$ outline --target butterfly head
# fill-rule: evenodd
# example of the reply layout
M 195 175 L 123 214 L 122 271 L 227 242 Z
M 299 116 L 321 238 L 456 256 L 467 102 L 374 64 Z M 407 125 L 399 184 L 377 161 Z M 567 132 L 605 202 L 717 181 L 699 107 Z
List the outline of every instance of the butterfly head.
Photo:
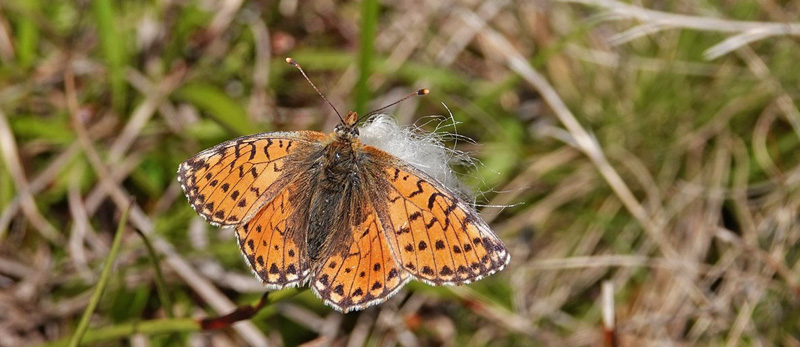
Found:
M 364 119 L 377 114 L 382 111 L 403 101 L 414 96 L 428 95 L 429 91 L 428 89 L 420 89 L 404 97 L 397 101 L 385 106 L 367 113 L 360 118 L 357 113 L 350 110 L 344 118 L 340 118 L 342 122 L 335 127 L 334 132 L 337 139 L 345 141 L 350 141 L 358 138 L 359 132 L 357 125 L 360 120 Z M 319 94 L 324 98 L 321 93 Z M 331 105 L 332 108 L 336 109 Z
M 341 140 L 348 141 L 358 138 L 359 132 L 357 125 L 359 118 L 356 112 L 350 110 L 344 118 L 343 122 L 337 125 L 334 129 L 334 133 L 337 138 Z
M 367 113 L 363 117 L 359 117 L 357 113 L 353 111 L 349 111 L 343 119 L 340 114 L 333 105 L 319 90 L 308 77 L 300 65 L 294 59 L 287 57 L 285 62 L 297 68 L 303 76 L 319 95 L 336 113 L 342 122 L 335 127 L 334 134 L 336 140 L 346 142 L 352 142 L 359 137 L 359 132 L 357 125 L 360 120 L 376 114 L 411 97 L 425 95 L 429 93 L 428 89 L 420 89 L 404 97 L 397 101 L 385 106 Z

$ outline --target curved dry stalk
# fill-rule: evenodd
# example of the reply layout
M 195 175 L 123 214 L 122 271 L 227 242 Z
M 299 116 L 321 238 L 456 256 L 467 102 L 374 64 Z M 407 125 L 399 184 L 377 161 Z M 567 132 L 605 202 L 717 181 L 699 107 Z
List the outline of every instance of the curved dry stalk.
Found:
M 243 3 L 243 0 L 224 0 L 219 2 L 219 7 L 214 11 L 215 15 L 208 27 L 208 31 L 212 36 L 216 37 L 222 34 L 228 27 Z
M 692 16 L 652 10 L 647 9 L 613 0 L 557 0 L 563 2 L 568 2 L 600 7 L 611 13 L 602 17 L 606 20 L 634 19 L 644 23 L 615 36 L 610 41 L 614 44 L 621 44 L 643 36 L 670 29 L 686 29 L 728 33 L 735 34 L 703 52 L 703 57 L 709 60 L 713 60 L 754 42 L 777 36 L 800 36 L 800 23 L 782 23 L 743 21 L 715 18 Z
M 783 23 L 730 20 L 677 14 L 647 9 L 613 0 L 557 0 L 562 2 L 583 4 L 600 7 L 611 13 L 602 17 L 606 20 L 634 19 L 644 23 L 614 37 L 611 41 L 615 44 L 620 44 L 642 36 L 669 29 L 688 29 L 704 31 L 730 33 L 735 35 L 704 51 L 704 57 L 709 60 L 715 59 L 753 42 L 776 36 L 800 36 L 800 23 Z
M 138 138 L 139 134 L 155 113 L 161 103 L 173 90 L 179 86 L 187 70 L 182 68 L 177 68 L 155 85 L 155 89 L 145 93 L 146 97 L 144 101 L 137 107 L 133 111 L 130 118 L 120 134 L 112 145 L 109 154 L 109 161 L 115 164 L 119 162 L 125 153 L 132 145 L 134 141 Z
M 485 317 L 489 320 L 509 330 L 543 341 L 547 341 L 553 339 L 549 332 L 539 329 L 531 320 L 505 308 L 498 304 L 484 298 L 473 289 L 465 286 L 448 287 L 448 289 L 462 300 L 475 313 Z
M 276 104 L 275 100 L 268 91 L 268 86 L 270 71 L 270 58 L 272 55 L 272 43 L 269 28 L 258 17 L 249 23 L 249 28 L 253 36 L 254 52 L 254 61 L 252 77 L 252 82 L 253 86 L 247 107 L 248 114 L 255 120 L 259 122 L 268 122 L 270 114 L 277 114 Z
M 27 179 L 21 164 L 15 139 L 5 114 L 0 110 L 0 149 L 7 168 L 11 174 L 19 199 L 20 207 L 28 219 L 44 238 L 56 244 L 62 244 L 65 238 L 47 220 L 40 212 L 37 207 Z M 5 233 L 7 229 L 0 229 L 0 239 L 4 238 Z
M 684 15 L 652 10 L 614 0 L 556 0 L 560 2 L 575 3 L 601 7 L 612 13 L 614 19 L 630 18 L 650 23 L 657 23 L 676 28 L 695 29 L 695 30 L 734 33 L 741 33 L 759 30 L 763 30 L 773 32 L 777 35 L 800 35 L 800 24 L 747 21 L 742 21 Z
M 486 1 L 474 12 L 480 19 L 480 25 L 472 26 L 458 26 L 456 30 L 450 36 L 449 40 L 436 57 L 436 61 L 443 66 L 448 66 L 452 64 L 459 55 L 467 46 L 487 23 L 490 20 L 496 16 L 509 2 L 508 0 L 496 0 L 492 1 Z M 460 8 L 461 12 L 466 10 L 464 8 Z M 457 15 L 453 20 L 457 20 Z
M 751 72 L 763 82 L 766 86 L 768 91 L 777 94 L 775 102 L 783 114 L 784 118 L 791 126 L 797 137 L 800 138 L 800 112 L 791 97 L 783 87 L 778 79 L 771 72 L 762 58 L 757 55 L 750 47 L 743 47 L 736 52 L 743 58 Z
M 607 159 L 597 140 L 585 130 L 546 79 L 531 67 L 527 60 L 521 55 L 507 39 L 492 29 L 485 27 L 481 34 L 488 42 L 494 46 L 496 52 L 500 53 L 509 67 L 538 91 L 560 121 L 565 127 L 574 142 L 574 146 L 586 155 L 635 219 L 654 241 L 661 252 L 668 260 L 679 265 L 687 271 L 677 271 L 675 274 L 686 291 L 693 299 L 706 305 L 710 304 L 710 300 L 704 292 L 694 284 L 687 274 L 696 272 L 693 268 L 695 264 L 688 264 L 667 239 L 663 233 L 667 220 L 660 215 L 659 209 L 653 208 L 655 215 L 651 217 Z M 479 26 L 481 20 L 472 12 L 462 12 L 462 18 L 468 25 Z
M 110 198 L 121 211 L 130 204 L 130 221 L 132 225 L 150 238 L 154 246 L 160 253 L 165 255 L 165 261 L 184 281 L 188 285 L 212 307 L 219 312 L 225 312 L 233 310 L 236 306 L 230 300 L 199 273 L 185 260 L 179 256 L 170 243 L 154 233 L 153 223 L 135 202 L 131 203 L 128 199 L 129 194 L 120 186 L 112 181 L 110 172 L 93 146 L 86 129 L 80 120 L 80 110 L 75 91 L 74 75 L 68 67 L 64 75 L 66 99 L 76 134 L 79 142 L 97 176 Z M 233 327 L 242 338 L 250 344 L 256 346 L 266 345 L 266 338 L 261 331 L 250 322 L 243 322 Z
M 79 169 L 73 169 L 70 173 L 70 177 L 67 195 L 68 201 L 68 205 L 73 224 L 70 231 L 68 243 L 69 256 L 83 280 L 89 282 L 93 282 L 95 277 L 88 265 L 88 259 L 85 248 L 85 242 L 88 234 L 96 234 L 89 219 L 89 215 L 86 210 L 86 206 L 80 194 L 80 179 L 83 171 Z

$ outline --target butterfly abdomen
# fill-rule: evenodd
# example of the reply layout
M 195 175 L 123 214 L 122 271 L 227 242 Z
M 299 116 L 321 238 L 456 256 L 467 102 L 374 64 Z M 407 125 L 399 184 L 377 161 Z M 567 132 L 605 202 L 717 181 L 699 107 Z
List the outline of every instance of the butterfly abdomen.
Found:
M 306 235 L 307 243 L 307 253 L 313 265 L 317 259 L 329 256 L 331 245 L 346 244 L 352 241 L 348 231 L 354 220 L 358 218 L 360 208 L 353 205 L 354 197 L 358 196 L 354 190 L 360 189 L 359 156 L 350 143 L 342 141 L 334 141 L 326 146 L 318 159 L 321 165 L 313 165 L 315 169 L 308 173 L 310 185 L 316 187 L 310 198 L 308 231 Z

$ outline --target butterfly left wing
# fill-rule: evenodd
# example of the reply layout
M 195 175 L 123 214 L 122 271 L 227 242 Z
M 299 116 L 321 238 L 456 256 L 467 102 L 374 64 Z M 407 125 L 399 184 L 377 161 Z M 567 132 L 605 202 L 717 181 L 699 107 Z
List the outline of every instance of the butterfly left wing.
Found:
M 410 278 L 409 274 L 400 267 L 387 241 L 374 208 L 367 201 L 359 207 L 364 220 L 355 223 L 347 232 L 352 234 L 352 243 L 345 245 L 346 253 L 326 252 L 327 256 L 323 257 L 314 271 L 310 286 L 316 295 L 323 299 L 326 304 L 344 313 L 384 302 L 398 291 Z
M 236 235 L 241 250 L 254 273 L 259 277 L 264 285 L 271 289 L 278 289 L 299 286 L 305 282 L 309 273 L 309 266 L 303 242 L 302 226 L 298 224 L 294 212 L 298 209 L 296 195 L 300 189 L 295 182 L 287 185 L 273 198 L 260 208 L 252 219 L 236 227 Z
M 284 174 L 284 166 L 287 160 L 298 154 L 306 153 L 326 135 L 321 133 L 309 131 L 267 133 L 245 136 L 225 142 L 201 152 L 182 163 L 178 171 L 178 179 L 193 209 L 213 225 L 226 227 L 235 226 L 250 219 L 257 212 L 259 207 L 268 201 L 282 187 L 272 187 Z
M 384 165 L 375 181 L 380 187 L 376 191 L 381 193 L 373 198 L 386 237 L 403 269 L 417 279 L 433 285 L 449 285 L 470 283 L 503 269 L 510 260 L 510 254 L 500 239 L 469 205 L 436 180 L 413 166 L 374 147 L 366 146 L 363 151 L 379 159 L 373 162 L 391 164 Z

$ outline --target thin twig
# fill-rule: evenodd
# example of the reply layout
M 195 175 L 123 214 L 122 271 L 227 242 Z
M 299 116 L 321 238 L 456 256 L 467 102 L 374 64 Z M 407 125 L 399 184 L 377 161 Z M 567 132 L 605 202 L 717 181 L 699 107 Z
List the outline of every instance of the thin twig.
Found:
M 602 284 L 602 295 L 601 308 L 603 320 L 604 336 L 604 345 L 607 347 L 616 347 L 618 344 L 617 339 L 614 297 L 614 286 L 612 281 L 604 281 Z
M 731 33 L 735 35 L 708 49 L 704 53 L 705 59 L 712 60 L 753 42 L 776 36 L 800 36 L 800 23 L 784 23 L 730 20 L 677 14 L 647 9 L 613 0 L 557 0 L 562 2 L 582 4 L 601 7 L 611 13 L 603 17 L 611 20 L 634 19 L 645 23 L 615 37 L 614 43 L 619 44 L 642 36 L 669 29 L 689 29 L 702 31 Z
M 0 150 L 5 161 L 6 166 L 10 172 L 18 194 L 21 208 L 28 219 L 44 238 L 56 244 L 63 244 L 64 238 L 47 220 L 39 211 L 37 207 L 27 179 L 24 172 L 18 153 L 16 142 L 5 114 L 0 109 Z M 5 230 L 0 230 L 0 237 L 5 235 Z

